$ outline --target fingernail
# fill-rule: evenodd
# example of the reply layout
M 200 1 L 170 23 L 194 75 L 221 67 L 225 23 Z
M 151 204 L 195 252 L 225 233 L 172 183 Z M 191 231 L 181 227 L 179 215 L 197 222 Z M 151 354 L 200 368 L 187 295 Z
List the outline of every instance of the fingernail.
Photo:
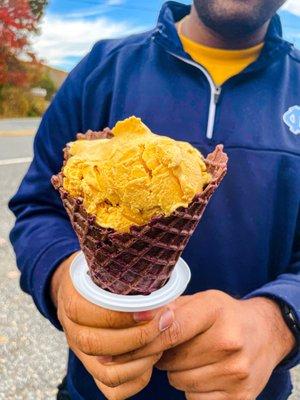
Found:
M 97 359 L 101 364 L 103 364 L 107 363 L 112 362 L 113 358 L 112 356 L 98 356 Z
M 149 321 L 153 319 L 153 312 L 151 311 L 144 311 L 146 312 L 141 312 L 135 313 L 133 314 L 133 318 L 135 322 L 144 322 Z
M 174 321 L 174 312 L 170 310 L 167 310 L 167 311 L 163 313 L 159 321 L 159 330 L 162 331 L 166 330 L 167 329 L 171 326 Z

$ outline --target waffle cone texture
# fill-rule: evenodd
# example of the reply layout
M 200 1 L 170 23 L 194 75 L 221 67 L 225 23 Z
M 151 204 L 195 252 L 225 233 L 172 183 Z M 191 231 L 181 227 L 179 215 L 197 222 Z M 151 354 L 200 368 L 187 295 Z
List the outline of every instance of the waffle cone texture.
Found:
M 196 196 L 187 208 L 180 207 L 167 217 L 161 216 L 153 218 L 148 224 L 141 226 L 133 226 L 129 233 L 119 233 L 112 229 L 103 228 L 97 224 L 95 216 L 88 214 L 83 206 L 83 199 L 71 197 L 63 187 L 63 170 L 57 175 L 52 177 L 52 184 L 59 192 L 64 206 L 79 240 L 81 248 L 86 258 L 92 280 L 95 284 L 103 289 L 116 294 L 129 295 L 147 295 L 163 287 L 168 280 L 179 258 L 196 228 L 212 195 L 220 184 L 227 171 L 227 156 L 223 151 L 223 145 L 218 145 L 212 153 L 204 160 L 208 171 L 212 176 L 211 182 L 207 185 L 202 193 Z M 85 134 L 78 134 L 77 139 L 91 140 L 112 137 L 112 133 L 108 128 L 101 132 L 95 132 L 89 131 Z M 64 150 L 65 164 L 69 156 L 67 146 Z

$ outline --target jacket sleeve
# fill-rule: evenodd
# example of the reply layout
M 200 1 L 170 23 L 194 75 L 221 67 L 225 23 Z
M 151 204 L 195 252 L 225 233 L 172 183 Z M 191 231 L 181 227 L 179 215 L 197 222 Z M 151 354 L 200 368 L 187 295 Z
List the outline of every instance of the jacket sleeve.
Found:
M 297 319 L 298 325 L 300 320 L 300 210 L 299 212 L 292 255 L 290 264 L 285 273 L 278 276 L 277 279 L 269 283 L 247 295 L 246 298 L 249 298 L 261 296 L 270 298 L 276 301 L 283 301 L 290 307 Z M 293 352 L 278 368 L 290 369 L 299 364 L 300 362 L 300 350 L 299 346 L 300 340 L 300 335 L 298 338 L 297 348 Z
M 61 168 L 63 160 L 62 151 L 66 143 L 74 139 L 76 133 L 81 131 L 82 88 L 88 68 L 89 57 L 87 56 L 70 74 L 47 111 L 38 130 L 34 143 L 34 158 L 16 194 L 10 201 L 9 206 L 16 217 L 16 223 L 10 234 L 10 239 L 16 253 L 17 265 L 21 272 L 21 288 L 32 296 L 34 301 L 41 313 L 59 328 L 59 323 L 56 317 L 56 313 L 49 297 L 49 281 L 56 267 L 66 258 L 79 249 L 79 244 L 57 192 L 53 188 L 50 181 L 52 175 L 57 173 Z

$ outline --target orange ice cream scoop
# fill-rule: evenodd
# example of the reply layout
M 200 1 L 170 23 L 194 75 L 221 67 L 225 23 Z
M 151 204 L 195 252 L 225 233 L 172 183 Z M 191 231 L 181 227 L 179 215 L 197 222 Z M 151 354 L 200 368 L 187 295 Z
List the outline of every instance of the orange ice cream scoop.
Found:
M 187 207 L 196 195 L 202 192 L 204 188 L 211 180 L 211 176 L 207 171 L 205 162 L 200 152 L 188 143 L 174 140 L 170 138 L 152 133 L 148 127 L 142 123 L 141 118 L 131 117 L 123 121 L 118 122 L 112 131 L 114 136 L 109 139 L 85 140 L 78 140 L 69 144 L 69 156 L 63 171 L 63 187 L 71 196 L 83 198 L 83 205 L 87 212 L 95 216 L 98 224 L 104 228 L 111 228 L 118 232 L 129 232 L 131 227 L 135 225 L 144 225 L 150 222 L 153 217 L 160 216 L 168 216 L 179 207 Z

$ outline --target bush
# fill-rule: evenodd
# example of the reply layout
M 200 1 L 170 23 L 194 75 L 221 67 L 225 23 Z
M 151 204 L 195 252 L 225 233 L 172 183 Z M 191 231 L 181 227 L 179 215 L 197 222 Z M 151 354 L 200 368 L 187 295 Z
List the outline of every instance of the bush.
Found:
M 23 88 L 10 86 L 5 86 L 0 89 L 0 116 L 8 118 L 13 117 L 32 117 L 41 116 L 45 111 L 49 103 L 45 99 L 33 96 L 30 91 Z
M 49 102 L 43 98 L 33 97 L 31 103 L 30 102 L 30 107 L 27 114 L 28 117 L 38 117 L 43 115 L 47 108 L 49 104 Z
M 54 83 L 47 72 L 46 72 L 37 83 L 36 87 L 37 86 L 47 90 L 47 93 L 46 100 L 51 100 L 56 91 L 56 88 Z
M 27 116 L 30 106 L 30 102 L 27 94 L 21 88 L 8 86 L 2 88 L 0 94 L 1 101 L 0 104 L 0 110 L 1 116 L 6 117 L 16 117 L 18 116 L 23 117 Z

